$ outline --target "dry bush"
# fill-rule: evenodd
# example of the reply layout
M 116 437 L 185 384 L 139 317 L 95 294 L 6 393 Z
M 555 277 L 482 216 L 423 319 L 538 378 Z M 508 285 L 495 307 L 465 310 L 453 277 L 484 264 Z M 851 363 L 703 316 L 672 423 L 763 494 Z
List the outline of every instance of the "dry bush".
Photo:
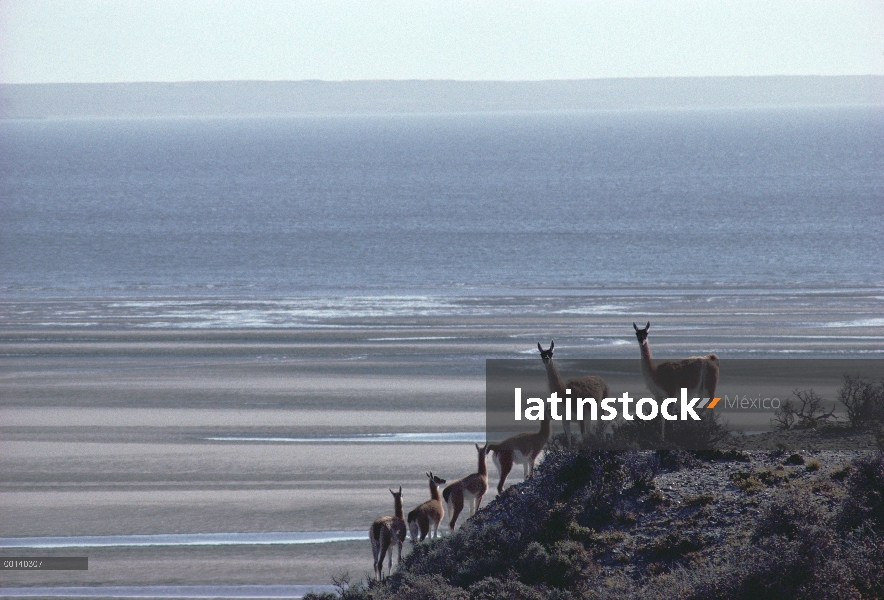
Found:
M 826 401 L 812 390 L 796 390 L 792 392 L 798 402 L 788 399 L 775 411 L 775 415 L 771 422 L 777 430 L 784 431 L 792 429 L 802 429 L 817 428 L 824 424 L 838 420 L 834 415 L 836 404 L 828 413 L 823 406 Z
M 884 381 L 875 382 L 857 377 L 845 375 L 843 385 L 839 392 L 839 401 L 845 406 L 848 424 L 854 428 L 864 428 L 884 423 Z

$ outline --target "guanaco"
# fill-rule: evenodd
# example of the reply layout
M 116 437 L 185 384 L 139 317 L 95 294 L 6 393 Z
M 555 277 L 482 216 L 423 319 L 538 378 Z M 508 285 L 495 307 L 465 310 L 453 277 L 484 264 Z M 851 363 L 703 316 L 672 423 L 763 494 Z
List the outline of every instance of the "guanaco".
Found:
M 682 387 L 686 388 L 688 395 L 703 395 L 713 399 L 719 376 L 719 360 L 716 354 L 712 354 L 656 363 L 653 359 L 648 339 L 649 321 L 644 328 L 639 328 L 633 323 L 641 354 L 641 371 L 647 387 L 657 400 L 677 397 Z M 661 418 L 661 437 L 665 437 L 665 420 Z
M 488 445 L 482 446 L 475 444 L 478 455 L 478 467 L 477 472 L 455 481 L 448 485 L 443 491 L 443 497 L 448 507 L 448 511 L 451 515 L 449 526 L 450 530 L 453 531 L 459 515 L 463 509 L 466 500 L 470 503 L 471 516 L 477 512 L 488 486 L 488 481 L 486 463 L 486 455 L 488 451 Z
M 558 393 L 560 398 L 569 397 L 592 398 L 599 402 L 609 396 L 609 388 L 607 384 L 601 377 L 590 375 L 570 379 L 566 382 L 563 381 L 553 360 L 554 342 L 552 340 L 549 349 L 545 351 L 540 343 L 537 344 L 540 355 L 546 369 L 550 392 Z M 567 446 L 571 447 L 570 420 L 562 419 Z M 584 420 L 579 420 L 579 427 L 582 441 L 585 437 L 586 425 Z
M 437 537 L 439 525 L 444 517 L 445 512 L 438 486 L 446 484 L 446 480 L 436 476 L 431 472 L 426 472 L 429 481 L 430 499 L 409 512 L 407 519 L 408 528 L 412 542 L 424 541 L 432 527 L 432 538 Z
M 547 414 L 547 418 L 543 420 L 538 433 L 520 433 L 507 438 L 500 443 L 488 445 L 488 450 L 494 453 L 492 458 L 498 470 L 500 478 L 497 488 L 499 494 L 503 492 L 504 483 L 514 464 L 522 464 L 524 468 L 524 475 L 526 479 L 533 476 L 535 462 L 551 435 L 551 422 Z
M 375 520 L 369 530 L 369 535 L 374 559 L 373 566 L 374 572 L 378 580 L 383 579 L 383 562 L 390 545 L 395 541 L 398 547 L 398 556 L 397 565 L 401 560 L 402 547 L 406 536 L 406 526 L 403 518 L 402 489 L 400 485 L 398 492 L 390 491 L 394 498 L 394 516 L 385 516 Z M 388 575 L 392 569 L 392 551 L 390 551 L 388 566 Z

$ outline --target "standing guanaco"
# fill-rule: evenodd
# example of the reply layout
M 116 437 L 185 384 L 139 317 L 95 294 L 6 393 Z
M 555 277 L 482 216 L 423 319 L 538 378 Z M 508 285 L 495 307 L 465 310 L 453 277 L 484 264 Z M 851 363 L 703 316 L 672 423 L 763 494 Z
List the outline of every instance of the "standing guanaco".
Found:
M 432 537 L 438 537 L 438 527 L 444 517 L 445 511 L 442 503 L 438 486 L 446 483 L 446 480 L 436 476 L 431 472 L 426 473 L 429 480 L 430 499 L 409 512 L 407 519 L 408 527 L 412 542 L 422 541 L 427 537 L 432 527 Z
M 514 464 L 522 464 L 524 468 L 524 475 L 526 479 L 533 475 L 535 461 L 549 439 L 551 432 L 551 422 L 547 414 L 537 433 L 520 433 L 507 438 L 500 443 L 488 445 L 488 450 L 494 453 L 492 458 L 498 470 L 500 478 L 497 488 L 499 494 L 503 492 L 504 483 Z
M 475 514 L 488 487 L 488 481 L 486 463 L 486 455 L 488 451 L 488 445 L 482 446 L 475 444 L 478 455 L 478 468 L 477 472 L 455 481 L 448 485 L 443 491 L 443 497 L 451 517 L 448 528 L 453 531 L 458 517 L 464 507 L 465 500 L 470 502 L 471 516 Z
M 641 359 L 641 371 L 647 387 L 657 400 L 677 397 L 682 387 L 686 388 L 688 395 L 704 395 L 710 399 L 714 397 L 719 377 L 719 360 L 716 354 L 712 354 L 656 363 L 653 359 L 648 339 L 649 321 L 641 330 L 633 323 L 634 330 L 640 347 Z M 665 420 L 661 417 L 661 437 L 665 437 Z
M 601 377 L 590 375 L 570 379 L 566 382 L 563 381 L 553 360 L 554 342 L 552 340 L 549 349 L 544 351 L 540 343 L 537 344 L 540 355 L 546 369 L 550 392 L 558 393 L 561 398 L 569 396 L 584 398 L 592 398 L 600 403 L 605 398 L 609 396 L 609 388 L 607 384 Z M 567 446 L 571 447 L 570 421 L 562 419 Z M 586 422 L 580 419 L 579 424 L 581 440 L 585 438 Z
M 373 568 L 377 579 L 383 579 L 383 562 L 387 552 L 394 540 L 398 547 L 398 556 L 397 565 L 401 560 L 402 547 L 406 536 L 406 526 L 403 518 L 402 491 L 401 485 L 398 492 L 390 491 L 394 498 L 394 516 L 385 516 L 375 520 L 369 530 L 369 535 L 374 559 Z M 392 569 L 392 551 L 390 551 L 388 567 L 388 576 Z

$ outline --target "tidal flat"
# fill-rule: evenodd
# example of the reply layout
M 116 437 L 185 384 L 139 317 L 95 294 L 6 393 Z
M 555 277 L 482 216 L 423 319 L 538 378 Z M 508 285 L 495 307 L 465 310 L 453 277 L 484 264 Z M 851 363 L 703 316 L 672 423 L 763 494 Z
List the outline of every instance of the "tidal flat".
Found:
M 100 322 L 108 307 L 59 311 L 45 303 L 8 303 L 7 320 L 0 334 L 2 393 L 0 397 L 0 538 L 349 531 L 365 539 L 301 544 L 266 543 L 39 548 L 4 548 L 4 555 L 89 555 L 89 571 L 5 572 L 6 586 L 75 585 L 326 584 L 344 572 L 357 581 L 371 572 L 367 528 L 375 518 L 393 512 L 389 488 L 403 487 L 405 512 L 429 498 L 425 471 L 453 480 L 476 471 L 474 443 L 484 441 L 486 358 L 537 360 L 536 342 L 554 339 L 565 370 L 573 358 L 639 358 L 631 321 L 647 318 L 655 324 L 653 341 L 661 358 L 714 351 L 725 357 L 776 357 L 784 354 L 821 357 L 877 357 L 884 339 L 884 325 L 874 320 L 881 294 L 873 291 L 829 291 L 801 308 L 792 295 L 742 296 L 649 295 L 627 300 L 625 295 L 593 300 L 504 298 L 483 300 L 482 309 L 470 317 L 462 298 L 455 314 L 334 318 L 306 327 L 218 328 L 194 321 L 175 328 L 150 325 L 129 313 Z M 380 440 L 380 434 L 450 435 L 450 442 Z M 29 310 L 65 313 L 59 326 L 36 326 L 52 320 L 48 314 L 29 315 Z M 483 506 L 495 499 L 496 469 L 490 465 L 491 484 Z M 515 469 L 507 484 L 521 482 L 521 469 Z M 90 322 L 81 327 L 64 319 Z

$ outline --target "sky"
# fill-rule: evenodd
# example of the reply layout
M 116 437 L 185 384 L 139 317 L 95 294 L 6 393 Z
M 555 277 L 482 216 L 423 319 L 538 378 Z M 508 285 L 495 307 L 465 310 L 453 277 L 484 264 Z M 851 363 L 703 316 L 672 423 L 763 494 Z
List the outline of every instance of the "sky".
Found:
M 518 81 L 623 77 L 884 74 L 884 0 L 594 1 L 525 2 L 521 1 L 393 0 L 386 1 L 166 0 L 66 1 L 0 0 L 0 83 L 262 80 L 387 80 L 428 79 Z

